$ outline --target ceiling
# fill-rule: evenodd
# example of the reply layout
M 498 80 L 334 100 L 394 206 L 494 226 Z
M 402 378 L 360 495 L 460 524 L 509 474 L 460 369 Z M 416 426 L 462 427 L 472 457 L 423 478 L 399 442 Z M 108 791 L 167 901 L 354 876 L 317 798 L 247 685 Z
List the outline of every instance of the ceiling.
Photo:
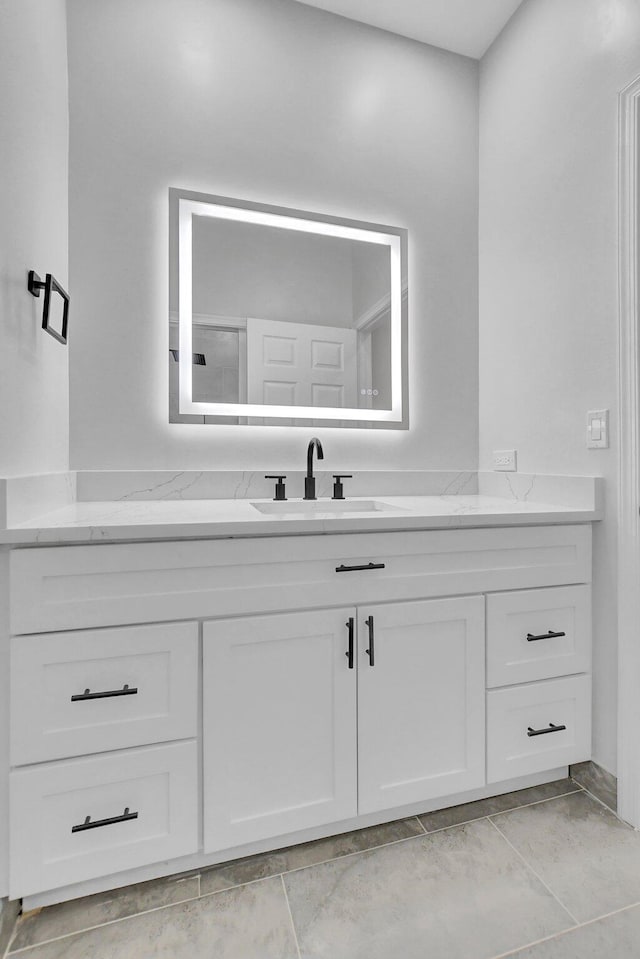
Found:
M 481 58 L 523 0 L 297 0 L 303 3 L 407 37 L 477 59 Z

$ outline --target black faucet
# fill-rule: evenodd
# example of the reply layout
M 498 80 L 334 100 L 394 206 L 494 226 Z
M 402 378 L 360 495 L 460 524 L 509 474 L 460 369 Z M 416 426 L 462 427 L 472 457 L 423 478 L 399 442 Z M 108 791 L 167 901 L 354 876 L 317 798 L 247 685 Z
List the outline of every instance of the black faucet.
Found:
M 313 452 L 315 446 L 318 460 L 324 459 L 322 444 L 318 438 L 313 437 L 308 444 L 307 455 L 307 474 L 305 480 L 305 491 L 304 500 L 316 500 L 315 489 L 315 479 L 313 475 Z

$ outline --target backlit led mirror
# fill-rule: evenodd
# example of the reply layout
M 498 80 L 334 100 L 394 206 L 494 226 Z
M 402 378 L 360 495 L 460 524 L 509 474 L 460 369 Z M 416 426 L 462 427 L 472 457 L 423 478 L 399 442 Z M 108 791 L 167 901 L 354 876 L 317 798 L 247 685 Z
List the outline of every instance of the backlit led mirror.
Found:
M 406 339 L 406 230 L 177 190 L 170 190 L 170 253 L 169 404 L 171 421 L 229 424 L 407 428 Z

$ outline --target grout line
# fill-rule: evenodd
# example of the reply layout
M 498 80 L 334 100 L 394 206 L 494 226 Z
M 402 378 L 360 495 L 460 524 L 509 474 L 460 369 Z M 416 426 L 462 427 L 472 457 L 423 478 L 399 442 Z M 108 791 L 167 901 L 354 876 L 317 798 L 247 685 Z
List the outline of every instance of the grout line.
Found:
M 538 805 L 571 795 L 574 795 L 585 790 L 580 787 L 565 793 L 564 793 L 516 806 L 494 813 L 490 813 L 447 826 L 443 826 L 430 831 L 426 830 L 427 835 L 432 835 L 438 832 L 458 826 L 466 825 L 471 823 L 498 816 L 508 813 Z M 429 812 L 421 815 L 428 816 Z
M 393 846 L 416 839 L 422 839 L 426 836 L 432 836 L 448 829 L 453 829 L 489 818 L 489 815 L 501 815 L 502 813 L 485 815 L 472 820 L 454 824 L 428 832 L 420 820 L 419 816 L 411 817 L 417 819 L 423 831 L 422 833 L 405 837 L 337 856 L 315 862 L 311 862 L 262 877 L 260 879 L 272 878 L 278 875 L 286 875 L 317 866 L 323 865 Z M 509 812 L 561 798 L 583 791 L 581 786 L 570 792 L 525 804 L 505 811 Z M 255 881 L 261 881 L 254 879 L 248 879 L 243 882 L 238 882 L 221 890 L 215 890 L 205 894 L 203 898 L 237 887 L 247 885 Z
M 551 942 L 564 936 L 569 933 L 573 932 L 577 929 L 582 928 L 579 926 L 574 926 L 560 932 L 530 942 L 504 953 L 499 954 L 491 959 L 510 959 L 526 950 L 548 942 Z
M 610 813 L 618 818 L 616 812 L 606 803 L 590 790 L 586 787 L 582 787 L 583 791 L 592 799 L 602 806 Z
M 282 874 L 287 874 L 296 872 L 318 865 L 323 865 L 329 863 L 334 862 L 390 847 L 406 842 L 418 839 L 423 839 L 427 833 L 418 833 L 420 834 L 403 837 L 399 839 L 358 850 L 315 863 L 299 866 L 289 870 L 285 870 Z
M 13 924 L 7 941 L 2 953 L 2 959 L 6 959 L 9 956 L 11 945 L 15 938 L 17 931 L 20 918 L 22 914 L 22 900 L 20 900 L 18 911 L 13 920 Z M 1 917 L 0 919 L 0 926 L 1 924 Z
M 291 924 L 294 940 L 296 947 L 298 959 L 301 959 L 301 952 L 292 912 L 290 903 L 284 880 L 284 876 L 280 874 L 281 883 Z
M 418 824 L 422 830 L 425 835 L 429 834 L 428 831 L 422 822 L 419 815 L 413 817 L 417 820 Z
M 530 872 L 534 874 L 539 881 L 567 914 L 574 924 L 574 926 L 579 926 L 580 922 L 562 902 L 552 889 L 542 878 L 534 868 L 516 848 L 499 828 L 494 821 L 490 817 L 488 820 L 504 840 L 522 861 Z
M 581 786 L 580 787 L 564 793 L 527 803 L 517 807 L 488 814 L 487 818 L 503 815 L 507 813 L 537 805 L 540 805 L 547 802 L 551 802 L 558 799 L 577 794 L 584 791 Z
M 9 959 L 10 954 L 11 950 L 11 946 L 16 936 L 18 925 L 18 921 L 16 921 L 10 937 L 4 950 L 2 955 L 2 959 Z
M 107 926 L 134 919 L 139 916 L 161 911 L 173 907 L 183 905 L 190 902 L 194 902 L 198 900 L 199 896 L 189 897 L 189 898 L 133 913 L 130 915 L 120 917 L 73 931 L 28 945 L 6 953 L 6 959 L 11 959 L 11 956 L 19 955 L 49 943 L 71 938 Z
M 587 787 L 581 786 L 582 790 L 590 797 L 601 805 L 621 822 L 626 825 L 629 825 L 618 815 L 617 810 L 611 808 L 605 801 L 601 799 Z M 634 827 L 629 826 L 630 829 Z
M 318 866 L 324 865 L 364 854 L 400 844 L 408 841 L 425 838 L 425 833 L 405 837 L 385 843 L 337 856 L 332 857 L 328 859 L 312 862 L 279 872 L 272 873 L 259 879 L 249 879 L 243 882 L 237 883 L 222 890 L 215 890 L 211 893 L 207 893 L 201 898 L 206 898 L 220 893 L 226 891 L 230 888 L 235 888 L 248 885 L 256 881 L 262 881 L 282 875 L 287 875 Z
M 100 928 L 134 919 L 139 916 L 145 915 L 193 902 L 237 888 L 255 883 L 265 882 L 277 878 L 280 873 L 258 878 L 253 880 L 200 896 L 196 896 L 137 912 L 101 923 L 67 933 L 23 947 L 6 954 L 5 959 L 10 959 L 14 955 L 19 955 L 46 944 L 74 937 Z
M 571 933 L 627 911 L 636 908 L 640 907 L 640 902 L 637 902 L 578 924 L 578 925 L 518 947 L 514 950 L 492 957 L 492 959 L 509 959 L 513 956 L 516 956 L 524 950 L 531 948 L 540 944 L 561 938 Z
M 582 786 L 582 788 L 591 793 L 596 798 L 600 798 L 594 790 L 592 790 L 591 785 L 581 782 L 580 779 L 573 777 L 575 776 L 570 775 L 571 780 Z M 617 808 L 617 799 L 618 787 L 617 780 L 614 776 L 615 784 L 611 787 L 607 788 L 606 784 L 603 788 L 603 792 L 613 792 L 615 799 L 615 804 Z M 611 811 L 615 812 L 615 808 L 612 806 L 608 806 Z M 602 799 L 600 801 L 607 805 L 606 801 Z M 599 785 L 595 784 L 595 788 L 597 789 Z M 590 778 L 588 775 L 586 779 Z

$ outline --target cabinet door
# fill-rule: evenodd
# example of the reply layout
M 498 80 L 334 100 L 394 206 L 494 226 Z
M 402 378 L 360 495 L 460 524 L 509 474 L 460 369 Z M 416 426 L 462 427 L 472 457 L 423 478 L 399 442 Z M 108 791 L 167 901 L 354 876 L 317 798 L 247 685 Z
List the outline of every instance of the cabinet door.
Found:
M 210 622 L 204 624 L 204 851 L 220 850 L 354 816 L 357 812 L 356 711 L 356 667 L 349 668 L 349 622 L 356 610 L 344 608 Z
M 358 609 L 358 667 L 359 813 L 368 813 L 422 801 L 481 786 L 485 781 L 484 597 L 469 597 L 369 607 Z

